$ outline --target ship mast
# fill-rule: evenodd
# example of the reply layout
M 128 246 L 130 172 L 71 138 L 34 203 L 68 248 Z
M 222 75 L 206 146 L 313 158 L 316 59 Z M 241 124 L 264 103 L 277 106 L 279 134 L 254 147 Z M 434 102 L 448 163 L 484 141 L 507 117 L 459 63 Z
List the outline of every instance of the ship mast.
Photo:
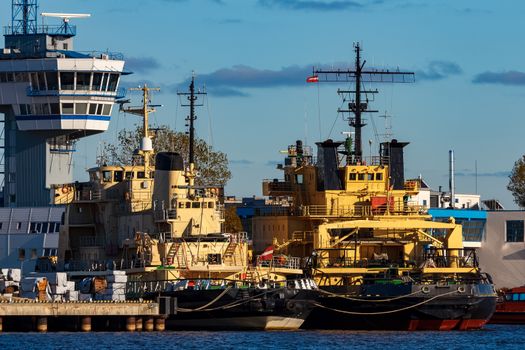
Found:
M 195 75 L 193 72 L 191 82 L 189 86 L 189 92 L 178 92 L 177 95 L 180 96 L 185 96 L 190 103 L 181 103 L 181 106 L 190 108 L 190 114 L 186 118 L 188 130 L 187 134 L 189 135 L 189 155 L 188 159 L 189 165 L 189 172 L 190 186 L 194 186 L 195 170 L 195 157 L 194 153 L 195 133 L 194 123 L 197 118 L 195 111 L 195 107 L 203 106 L 203 103 L 197 103 L 198 97 L 207 94 L 207 92 L 195 91 Z
M 149 104 L 150 100 L 150 91 L 160 91 L 160 88 L 149 88 L 145 83 L 143 87 L 134 88 L 130 88 L 131 91 L 142 91 L 143 97 L 143 102 L 142 106 L 121 108 L 121 110 L 127 113 L 138 115 L 143 117 L 143 121 L 142 136 L 139 152 L 142 156 L 144 161 L 144 169 L 145 175 L 148 179 L 150 177 L 150 173 L 149 169 L 150 159 L 151 155 L 154 151 L 152 144 L 152 141 L 149 135 L 149 114 L 156 111 L 155 107 L 161 106 L 159 105 L 153 105 Z
M 363 95 L 379 93 L 377 90 L 370 90 L 362 89 L 362 83 L 411 83 L 415 81 L 414 72 L 409 72 L 381 70 L 365 70 L 366 59 L 362 63 L 360 53 L 362 50 L 359 43 L 354 43 L 354 50 L 356 54 L 355 65 L 354 69 L 342 70 L 330 70 L 314 69 L 313 76 L 308 78 L 306 82 L 354 82 L 355 86 L 354 90 L 337 90 L 340 95 L 349 94 L 351 100 L 348 104 L 348 109 L 338 109 L 338 112 L 347 113 L 352 113 L 354 117 L 349 118 L 349 125 L 354 128 L 355 132 L 354 140 L 353 163 L 361 162 L 363 157 L 362 146 L 362 127 L 366 125 L 362 117 L 362 113 L 372 113 L 377 111 L 368 109 L 369 98 L 367 96 L 363 102 Z M 351 155 L 349 155 L 348 159 L 352 159 Z

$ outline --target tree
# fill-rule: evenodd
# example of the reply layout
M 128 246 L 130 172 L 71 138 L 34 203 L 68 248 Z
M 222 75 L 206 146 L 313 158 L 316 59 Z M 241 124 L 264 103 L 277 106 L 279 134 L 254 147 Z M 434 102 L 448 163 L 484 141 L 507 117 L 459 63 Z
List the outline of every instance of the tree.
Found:
M 231 173 L 228 168 L 228 160 L 226 155 L 222 152 L 213 150 L 204 140 L 196 138 L 194 146 L 195 160 L 195 167 L 199 174 L 196 179 L 196 185 L 201 186 L 219 186 L 224 187 L 231 177 Z M 106 143 L 103 148 L 102 152 L 97 161 L 98 165 L 107 164 L 123 165 L 131 163 L 135 152 L 139 147 L 142 136 L 142 126 L 137 126 L 135 130 L 128 130 L 124 129 L 119 132 L 116 144 Z M 189 155 L 189 137 L 185 133 L 173 131 L 167 126 L 161 126 L 152 133 L 153 145 L 155 152 L 167 151 L 176 152 L 182 155 L 183 159 L 187 162 Z M 152 155 L 151 164 L 154 164 L 154 155 Z
M 224 231 L 230 233 L 237 233 L 243 231 L 243 227 L 240 219 L 236 212 L 237 207 L 233 206 L 230 206 L 225 208 L 225 212 Z
M 516 161 L 509 177 L 509 182 L 506 188 L 513 193 L 514 201 L 520 208 L 525 208 L 525 154 L 521 158 Z

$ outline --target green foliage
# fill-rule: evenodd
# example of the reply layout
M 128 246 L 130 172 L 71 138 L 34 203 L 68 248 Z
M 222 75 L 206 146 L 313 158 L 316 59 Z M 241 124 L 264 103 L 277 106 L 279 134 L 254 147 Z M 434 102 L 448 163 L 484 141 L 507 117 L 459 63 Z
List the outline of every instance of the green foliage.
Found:
M 506 188 L 513 193 L 514 201 L 520 208 L 525 208 L 525 154 L 520 159 L 516 161 L 509 177 L 509 182 Z
M 236 212 L 236 207 L 232 206 L 230 206 L 225 208 L 225 212 L 224 231 L 230 233 L 237 233 L 243 231 L 243 227 L 240 219 Z
M 211 146 L 201 139 L 196 139 L 194 144 L 195 160 L 195 167 L 199 175 L 196 179 L 196 185 L 201 186 L 219 186 L 224 187 L 231 176 L 228 166 L 228 160 L 226 155 L 222 152 L 213 150 Z M 108 143 L 104 145 L 102 152 L 97 161 L 99 165 L 104 164 L 124 165 L 132 162 L 134 151 L 139 148 L 142 132 L 142 126 L 137 126 L 136 130 L 128 130 L 124 129 L 119 132 L 116 144 Z M 168 126 L 162 126 L 152 133 L 153 145 L 156 152 L 169 151 L 181 154 L 186 163 L 189 157 L 189 137 L 185 133 L 173 131 Z M 154 155 L 152 155 L 151 164 L 154 164 Z

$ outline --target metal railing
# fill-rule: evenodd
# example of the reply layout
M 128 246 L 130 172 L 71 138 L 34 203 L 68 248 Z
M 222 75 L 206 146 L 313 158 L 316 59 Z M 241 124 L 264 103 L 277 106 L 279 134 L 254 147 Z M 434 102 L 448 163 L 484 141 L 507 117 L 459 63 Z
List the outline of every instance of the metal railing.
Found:
M 76 36 L 76 25 L 66 25 L 68 26 L 62 25 L 36 25 L 31 32 L 25 34 L 21 26 L 4 26 L 4 35 L 19 35 L 40 34 L 59 35 L 63 35 Z
M 26 89 L 27 96 L 35 97 L 40 96 L 77 96 L 100 97 L 112 97 L 118 99 L 124 98 L 127 94 L 127 88 L 120 87 L 115 91 L 109 91 L 87 90 L 74 90 L 73 86 L 68 87 L 67 90 L 64 85 L 62 90 L 46 90 L 35 87 L 28 86 Z
M 290 257 L 282 255 L 274 256 L 270 259 L 265 259 L 258 254 L 256 261 L 256 266 L 263 267 L 278 268 L 301 269 L 301 258 L 297 257 Z

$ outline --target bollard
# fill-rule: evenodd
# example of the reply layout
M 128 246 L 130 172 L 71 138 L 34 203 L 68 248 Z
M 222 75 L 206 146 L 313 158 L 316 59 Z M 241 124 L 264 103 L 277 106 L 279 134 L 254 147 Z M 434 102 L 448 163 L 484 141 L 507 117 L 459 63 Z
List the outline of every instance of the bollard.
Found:
M 130 332 L 132 332 L 136 330 L 136 321 L 135 317 L 131 316 L 126 318 L 126 330 Z
M 81 318 L 81 330 L 84 332 L 90 332 L 91 330 L 91 317 L 87 316 L 85 316 Z
M 157 318 L 156 320 L 155 318 L 155 330 L 158 331 L 164 331 L 165 329 L 165 319 L 161 318 Z
M 2 324 L 3 321 L 1 316 L 0 318 L 0 332 L 4 331 L 3 330 L 3 322 Z
M 135 326 L 136 331 L 142 331 L 143 329 L 143 321 L 141 317 L 137 317 L 136 320 L 136 328 Z M 1 332 L 1 328 L 0 330 Z
M 154 321 L 152 317 L 147 317 L 144 323 L 144 329 L 149 332 L 154 330 Z
M 36 328 L 38 332 L 47 332 L 47 317 L 37 317 L 36 322 Z

